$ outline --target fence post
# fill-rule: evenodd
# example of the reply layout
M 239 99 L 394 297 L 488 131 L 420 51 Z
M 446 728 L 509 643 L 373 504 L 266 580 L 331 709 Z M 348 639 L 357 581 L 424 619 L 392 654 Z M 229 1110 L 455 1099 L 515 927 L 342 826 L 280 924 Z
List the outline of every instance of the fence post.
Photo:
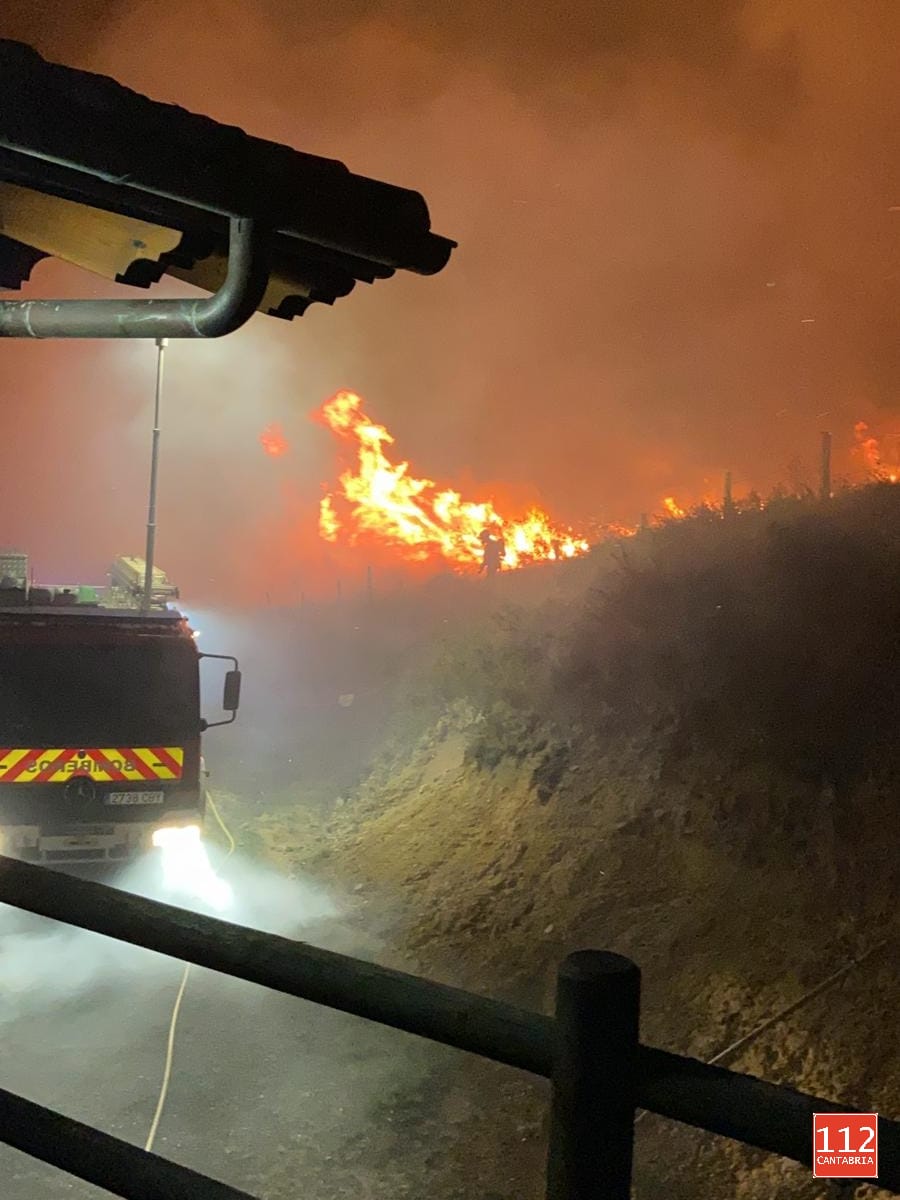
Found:
M 639 1036 L 640 970 L 631 960 L 611 952 L 581 951 L 568 956 L 560 966 L 557 981 L 556 1014 L 550 1138 L 546 1200 L 630 1200 L 635 1106 L 635 1074 Z
M 821 462 L 820 485 L 820 499 L 826 501 L 830 499 L 832 494 L 831 471 L 831 461 L 832 437 L 830 432 L 823 432 L 821 436 Z

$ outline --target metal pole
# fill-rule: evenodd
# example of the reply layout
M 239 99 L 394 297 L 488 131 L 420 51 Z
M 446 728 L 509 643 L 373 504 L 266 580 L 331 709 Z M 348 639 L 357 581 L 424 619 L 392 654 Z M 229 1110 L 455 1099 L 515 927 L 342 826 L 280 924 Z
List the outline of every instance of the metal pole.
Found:
M 831 467 L 832 436 L 830 432 L 823 432 L 821 436 L 821 465 L 820 488 L 820 499 L 824 501 L 829 500 L 832 494 Z
M 734 509 L 732 487 L 732 472 L 727 470 L 724 477 L 723 500 L 723 517 L 727 518 L 733 515 Z
M 156 507 L 160 427 L 160 407 L 164 362 L 164 352 L 168 342 L 168 338 L 156 338 L 157 364 L 153 431 L 152 436 L 151 466 L 145 563 L 143 606 L 145 611 L 151 608 L 156 525 Z
M 546 1200 L 630 1200 L 638 1050 L 640 998 L 640 970 L 631 960 L 610 952 L 580 951 L 566 958 L 559 969 L 556 1002 L 556 1038 Z

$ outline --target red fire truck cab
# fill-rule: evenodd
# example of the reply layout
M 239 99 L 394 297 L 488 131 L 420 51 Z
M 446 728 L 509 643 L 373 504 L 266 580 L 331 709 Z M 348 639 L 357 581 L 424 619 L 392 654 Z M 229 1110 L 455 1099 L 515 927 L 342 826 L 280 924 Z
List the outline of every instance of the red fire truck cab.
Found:
M 184 614 L 166 605 L 142 612 L 129 596 L 98 597 L 98 589 L 45 589 L 0 586 L 0 854 L 46 865 L 129 860 L 160 843 L 166 828 L 202 825 L 205 807 L 200 735 L 208 726 L 200 712 L 200 658 L 225 658 L 234 665 L 226 676 L 223 707 L 232 714 L 221 725 L 233 722 L 239 702 L 240 678 L 237 661 L 229 656 L 202 655 Z

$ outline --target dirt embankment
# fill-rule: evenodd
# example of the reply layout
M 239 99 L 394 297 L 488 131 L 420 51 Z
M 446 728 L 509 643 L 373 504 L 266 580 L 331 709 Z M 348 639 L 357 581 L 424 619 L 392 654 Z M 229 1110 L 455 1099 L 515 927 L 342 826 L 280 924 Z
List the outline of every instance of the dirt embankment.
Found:
M 413 746 L 397 735 L 359 788 L 310 836 L 301 809 L 267 826 L 271 850 L 326 874 L 380 910 L 394 913 L 392 961 L 452 982 L 549 1010 L 556 965 L 573 948 L 610 948 L 635 958 L 644 974 L 643 1040 L 706 1059 L 806 993 L 834 970 L 885 938 L 890 944 L 860 969 L 752 1042 L 726 1065 L 886 1113 L 900 1113 L 894 957 L 898 842 L 895 738 L 900 654 L 900 495 L 878 488 L 844 498 L 826 512 L 799 503 L 725 527 L 701 520 L 646 540 L 585 595 L 514 611 L 447 644 L 428 669 L 442 713 Z M 467 1062 L 435 1072 L 434 1090 L 453 1117 L 431 1126 L 431 1160 L 410 1155 L 410 1169 L 436 1198 L 487 1192 L 502 1200 L 540 1196 L 546 1092 L 516 1074 Z M 788 1196 L 808 1200 L 830 1194 L 803 1169 L 649 1117 L 639 1127 L 636 1179 L 638 1197 Z

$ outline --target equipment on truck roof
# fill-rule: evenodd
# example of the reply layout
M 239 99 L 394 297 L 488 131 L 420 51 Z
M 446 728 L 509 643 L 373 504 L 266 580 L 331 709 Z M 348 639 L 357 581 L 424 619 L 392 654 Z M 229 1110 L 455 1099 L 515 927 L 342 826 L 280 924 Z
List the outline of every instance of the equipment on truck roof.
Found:
M 20 551 L 9 549 L 0 549 L 0 588 L 13 587 L 26 587 L 28 578 L 28 555 Z
M 114 561 L 109 571 L 110 587 L 123 589 L 138 598 L 143 596 L 146 566 L 144 558 L 133 556 L 119 556 Z M 156 602 L 176 601 L 179 597 L 179 589 L 170 582 L 162 569 L 154 565 L 152 569 L 152 600 Z
M 28 555 L 15 551 L 0 551 L 0 608 L 76 608 L 81 611 L 93 608 L 134 611 L 143 608 L 145 560 L 137 556 L 118 556 L 108 572 L 109 585 L 63 584 L 30 584 L 28 578 Z M 162 611 L 179 599 L 179 590 L 168 578 L 164 570 L 154 566 L 149 611 Z

